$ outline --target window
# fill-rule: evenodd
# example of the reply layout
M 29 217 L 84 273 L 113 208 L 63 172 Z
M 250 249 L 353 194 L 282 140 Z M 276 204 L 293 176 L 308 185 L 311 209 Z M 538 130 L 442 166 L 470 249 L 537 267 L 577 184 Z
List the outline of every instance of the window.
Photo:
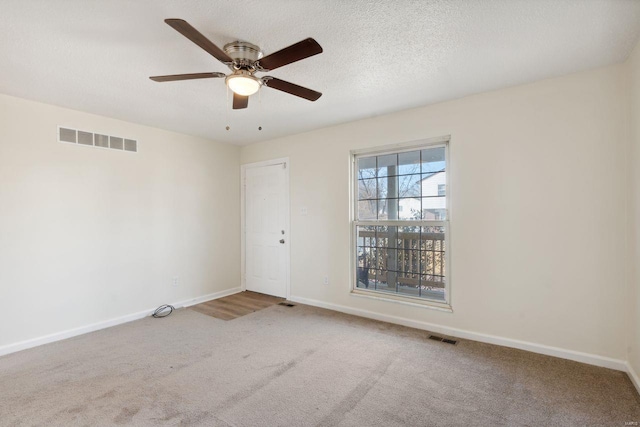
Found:
M 353 220 L 355 269 L 353 291 L 357 293 L 373 294 L 428 303 L 449 304 L 449 290 L 447 276 L 447 255 L 448 215 L 446 191 L 447 146 L 446 142 L 399 150 L 373 153 L 361 152 L 353 154 L 354 180 L 354 216 Z

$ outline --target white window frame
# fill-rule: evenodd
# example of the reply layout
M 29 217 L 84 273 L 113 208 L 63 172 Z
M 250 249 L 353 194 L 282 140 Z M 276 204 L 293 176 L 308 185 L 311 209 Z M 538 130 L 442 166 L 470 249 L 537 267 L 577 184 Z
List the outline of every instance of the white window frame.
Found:
M 351 238 L 350 251 L 350 292 L 352 296 L 363 297 L 415 306 L 424 307 L 443 311 L 452 312 L 452 299 L 451 286 L 452 282 L 451 253 L 451 189 L 451 161 L 449 153 L 450 135 L 440 137 L 363 149 L 351 150 L 350 173 L 350 207 Z M 440 301 L 367 289 L 357 288 L 357 226 L 405 226 L 409 224 L 425 226 L 443 226 L 445 230 L 445 264 L 446 268 L 445 293 L 445 302 Z M 445 193 L 446 197 L 447 220 L 443 221 L 429 220 L 358 220 L 358 179 L 357 158 L 412 151 L 438 147 L 445 147 L 446 181 Z

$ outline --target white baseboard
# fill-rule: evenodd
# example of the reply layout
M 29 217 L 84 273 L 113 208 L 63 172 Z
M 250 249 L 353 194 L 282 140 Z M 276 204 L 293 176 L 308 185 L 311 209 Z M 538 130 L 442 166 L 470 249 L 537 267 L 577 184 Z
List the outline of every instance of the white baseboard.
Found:
M 209 294 L 191 299 L 172 304 L 176 308 L 189 307 L 198 304 L 212 300 L 217 299 L 234 294 L 238 293 L 242 291 L 241 287 L 236 287 L 229 289 Z
M 602 367 L 628 372 L 630 368 L 626 361 L 602 356 L 549 346 L 470 331 L 394 316 L 381 314 L 370 311 L 301 297 L 291 296 L 291 301 L 372 319 L 429 331 L 454 337 L 519 349 Z
M 59 332 L 15 343 L 6 345 L 0 347 L 0 356 L 1 356 L 57 341 L 118 325 L 140 319 L 151 315 L 156 310 L 153 308 L 123 316 Z M 191 299 L 181 301 L 170 304 L 177 308 L 188 307 L 197 304 L 241 292 L 241 288 L 238 287 L 205 295 Z
M 640 378 L 631 365 L 627 361 L 627 373 L 639 394 L 640 394 Z

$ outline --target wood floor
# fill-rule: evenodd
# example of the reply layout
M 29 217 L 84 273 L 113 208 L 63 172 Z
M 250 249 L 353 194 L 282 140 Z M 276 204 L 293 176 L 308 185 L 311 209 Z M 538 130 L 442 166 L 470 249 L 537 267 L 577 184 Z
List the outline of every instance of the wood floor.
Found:
M 231 320 L 285 301 L 285 299 L 249 291 L 239 293 L 193 306 L 189 309 L 223 320 Z

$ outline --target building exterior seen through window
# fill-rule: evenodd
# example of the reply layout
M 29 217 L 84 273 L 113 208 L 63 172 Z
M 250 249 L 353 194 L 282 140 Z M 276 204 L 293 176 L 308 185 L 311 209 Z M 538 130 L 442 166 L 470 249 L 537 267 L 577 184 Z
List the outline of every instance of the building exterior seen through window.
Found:
M 374 155 L 358 154 L 354 156 L 355 214 L 354 220 L 356 269 L 354 288 L 359 291 L 372 292 L 444 303 L 448 303 L 447 262 L 447 238 L 448 230 L 447 199 L 447 144 L 441 144 L 396 152 L 378 153 Z

